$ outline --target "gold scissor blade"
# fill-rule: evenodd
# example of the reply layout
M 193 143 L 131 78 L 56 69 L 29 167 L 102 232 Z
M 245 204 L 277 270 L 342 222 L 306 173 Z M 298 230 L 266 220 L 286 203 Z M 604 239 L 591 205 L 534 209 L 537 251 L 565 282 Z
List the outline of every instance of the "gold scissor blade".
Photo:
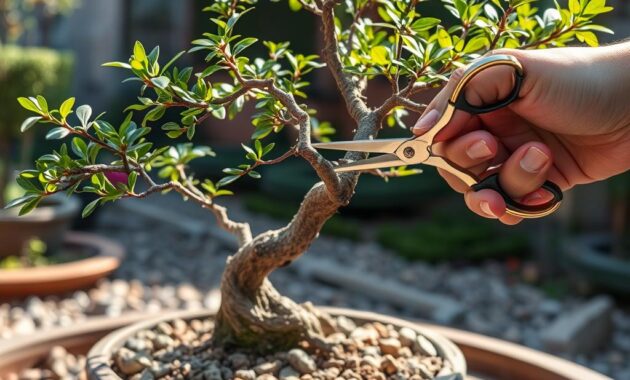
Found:
M 396 155 L 392 154 L 384 154 L 379 156 L 374 157 L 363 160 L 342 164 L 334 168 L 335 172 L 339 172 L 360 171 L 369 170 L 399 166 L 405 165 L 405 163 L 399 159 Z
M 394 139 L 365 140 L 341 141 L 325 143 L 318 143 L 311 145 L 317 149 L 321 149 L 338 150 L 359 152 L 372 153 L 394 153 L 402 143 L 403 143 L 409 139 L 398 138 Z

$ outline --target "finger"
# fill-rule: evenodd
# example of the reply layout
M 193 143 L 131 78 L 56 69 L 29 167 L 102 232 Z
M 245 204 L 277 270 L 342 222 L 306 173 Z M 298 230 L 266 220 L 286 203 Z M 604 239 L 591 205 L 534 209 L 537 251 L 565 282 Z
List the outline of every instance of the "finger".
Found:
M 465 200 L 468 207 L 474 212 L 480 216 L 491 219 L 497 219 L 503 223 L 509 225 L 515 225 L 522 221 L 522 218 L 511 215 L 506 213 L 506 207 L 505 202 L 501 196 L 496 191 L 485 189 L 476 192 L 472 191 L 467 191 L 465 194 Z
M 492 190 L 484 189 L 476 192 L 471 190 L 467 191 L 464 195 L 464 197 L 467 207 L 480 216 L 492 219 L 497 219 L 501 217 L 505 214 L 505 202 L 501 196 L 496 192 Z
M 499 143 L 493 135 L 484 130 L 478 130 L 469 133 L 447 142 L 435 145 L 433 149 L 434 153 L 445 158 L 459 167 L 467 169 L 478 165 L 494 158 L 498 150 Z
M 470 189 L 470 187 L 458 177 L 450 172 L 442 168 L 438 168 L 438 172 L 443 179 L 447 182 L 447 184 L 451 187 L 457 192 L 464 193 Z M 466 169 L 466 171 L 474 175 L 478 176 L 482 173 L 486 172 L 490 164 L 487 161 L 474 167 Z
M 456 88 L 458 83 L 462 78 L 465 71 L 463 68 L 458 68 L 452 72 L 451 76 L 445 87 L 436 96 L 429 104 L 421 116 L 416 123 L 412 130 L 415 135 L 422 135 L 431 129 L 437 123 L 448 104 L 449 98 Z M 463 112 L 455 112 L 448 126 L 454 125 L 454 129 L 459 130 L 463 128 L 472 117 L 470 114 Z
M 499 182 L 508 195 L 514 199 L 520 199 L 540 189 L 547 178 L 548 172 L 552 165 L 552 154 L 549 148 L 544 144 L 540 142 L 530 142 L 523 145 L 516 150 L 512 154 L 501 167 L 499 175 Z
M 506 98 L 514 88 L 515 83 L 514 68 L 504 65 L 499 65 L 487 69 L 480 72 L 466 84 L 464 95 L 468 103 L 474 106 L 479 106 L 492 104 Z M 454 71 L 447 85 L 429 105 L 413 129 L 414 134 L 422 135 L 432 128 L 438 121 L 442 113 L 445 109 L 452 94 L 465 72 L 459 69 Z M 462 111 L 455 111 L 449 123 L 436 136 L 435 141 L 445 141 L 459 134 L 471 119 L 471 115 Z

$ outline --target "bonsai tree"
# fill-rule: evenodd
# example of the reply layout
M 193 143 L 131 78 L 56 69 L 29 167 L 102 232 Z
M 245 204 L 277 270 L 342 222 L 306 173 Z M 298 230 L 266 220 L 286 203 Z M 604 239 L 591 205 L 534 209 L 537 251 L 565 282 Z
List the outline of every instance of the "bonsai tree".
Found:
M 502 1 L 446 0 L 443 4 L 457 22 L 449 26 L 436 18 L 422 16 L 425 4 L 417 1 L 371 0 L 289 0 L 289 5 L 295 10 L 310 12 L 320 19 L 324 43 L 321 63 L 318 55 L 294 53 L 287 42 L 262 41 L 269 54 L 264 57 L 249 57 L 246 52 L 258 39 L 238 35 L 238 26 L 254 8 L 255 0 L 217 0 L 205 9 L 212 13 L 213 30 L 194 42 L 189 52 L 205 54 L 206 67 L 198 71 L 173 66 L 183 52 L 163 64 L 157 47 L 149 51 L 138 41 L 129 61 L 105 64 L 127 70 L 141 88 L 137 104 L 129 105 L 126 119 L 117 127 L 105 121 L 102 114 L 94 117 L 91 107 L 83 105 L 75 109 L 75 98 L 68 99 L 56 109 L 48 106 L 43 98 L 19 98 L 20 105 L 35 114 L 22 124 L 23 132 L 39 124 L 48 129 L 47 138 L 67 140 L 57 149 L 37 159 L 34 169 L 22 172 L 19 181 L 27 195 L 13 201 L 9 206 L 21 206 L 21 213 L 29 212 L 45 197 L 61 192 L 89 192 L 100 197 L 84 208 L 84 217 L 98 206 L 123 198 L 144 198 L 152 194 L 174 191 L 215 215 L 219 225 L 236 236 L 241 248 L 229 259 L 221 283 L 222 303 L 216 319 L 214 338 L 217 344 L 233 344 L 263 351 L 284 348 L 305 340 L 311 347 L 326 348 L 325 332 L 332 328 L 330 320 L 307 304 L 299 305 L 278 293 L 267 278 L 273 270 L 288 265 L 305 252 L 326 221 L 351 200 L 360 173 L 335 174 L 334 163 L 321 156 L 311 145 L 311 140 L 327 138 L 328 133 L 314 117 L 316 112 L 302 102 L 307 96 L 308 76 L 313 70 L 328 69 L 355 124 L 355 139 L 375 138 L 384 123 L 399 124 L 406 112 L 421 113 L 425 106 L 413 100 L 416 93 L 443 85 L 455 69 L 496 48 L 538 48 L 562 46 L 575 39 L 596 46 L 596 31 L 611 32 L 591 22 L 595 15 L 609 11 L 603 0 L 570 0 L 568 10 L 557 5 L 540 13 L 531 0 Z M 292 220 L 285 227 L 253 236 L 248 224 L 231 220 L 226 209 L 219 204 L 220 197 L 230 195 L 229 185 L 246 176 L 258 178 L 260 166 L 278 164 L 293 156 L 306 160 L 321 179 L 308 192 Z M 180 141 L 193 138 L 196 129 L 208 118 L 229 119 L 242 110 L 245 102 L 255 102 L 252 142 L 243 142 L 245 161 L 241 166 L 225 169 L 226 176 L 219 179 L 197 179 L 186 169 L 191 160 L 214 155 L 212 149 Z M 368 81 L 384 79 L 391 84 L 391 96 L 376 107 L 368 107 L 364 94 Z M 298 136 L 290 150 L 274 153 L 274 144 L 265 143 L 266 137 L 285 128 L 295 128 Z M 175 142 L 171 145 L 158 148 L 146 139 L 150 131 L 160 128 Z M 159 123 L 167 111 L 178 111 L 179 122 Z M 375 173 L 387 177 L 406 172 L 401 169 Z M 364 154 L 348 153 L 344 160 L 364 159 Z

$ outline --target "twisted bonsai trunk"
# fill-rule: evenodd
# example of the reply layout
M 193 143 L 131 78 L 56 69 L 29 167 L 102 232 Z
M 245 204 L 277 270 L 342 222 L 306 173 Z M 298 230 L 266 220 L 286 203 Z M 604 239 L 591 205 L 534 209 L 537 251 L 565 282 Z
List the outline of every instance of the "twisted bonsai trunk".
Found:
M 322 181 L 314 185 L 306 195 L 297 213 L 288 225 L 280 229 L 263 233 L 251 240 L 241 242 L 240 250 L 229 259 L 222 278 L 221 287 L 222 303 L 217 315 L 214 339 L 217 344 L 236 345 L 262 351 L 291 347 L 302 341 L 308 342 L 312 348 L 326 349 L 325 332 L 334 327 L 327 316 L 313 309 L 310 304 L 299 305 L 278 293 L 267 277 L 273 270 L 288 265 L 304 253 L 319 233 L 324 223 L 342 207 L 347 204 L 354 193 L 359 176 L 358 171 L 337 175 L 332 165 L 315 151 L 310 144 L 310 122 L 308 114 L 299 108 L 291 96 L 286 97 L 271 88 L 272 92 L 299 122 L 299 135 L 297 153 L 310 163 Z M 325 0 L 321 9 L 311 9 L 313 13 L 321 17 L 324 40 L 323 56 L 348 109 L 357 126 L 354 139 L 364 139 L 375 138 L 385 115 L 398 105 L 414 105 L 418 110 L 423 106 L 410 101 L 406 96 L 411 93 L 411 87 L 395 93 L 378 108 L 369 110 L 363 99 L 364 84 L 361 79 L 350 75 L 344 70 L 339 53 L 334 21 L 334 8 L 340 0 Z M 349 161 L 367 158 L 364 153 L 348 152 L 344 158 Z

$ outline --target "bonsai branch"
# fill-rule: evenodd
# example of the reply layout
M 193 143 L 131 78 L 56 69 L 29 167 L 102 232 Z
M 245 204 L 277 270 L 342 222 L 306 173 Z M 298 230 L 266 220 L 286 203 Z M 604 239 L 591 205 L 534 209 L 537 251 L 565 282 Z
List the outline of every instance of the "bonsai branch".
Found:
M 357 78 L 348 75 L 344 70 L 339 53 L 338 46 L 338 42 L 335 30 L 335 23 L 334 8 L 339 2 L 339 0 L 325 0 L 323 4 L 322 15 L 321 14 L 324 34 L 324 42 L 323 55 L 342 95 L 346 104 L 349 113 L 353 118 L 357 122 L 365 117 L 369 111 L 368 107 L 363 100 Z

